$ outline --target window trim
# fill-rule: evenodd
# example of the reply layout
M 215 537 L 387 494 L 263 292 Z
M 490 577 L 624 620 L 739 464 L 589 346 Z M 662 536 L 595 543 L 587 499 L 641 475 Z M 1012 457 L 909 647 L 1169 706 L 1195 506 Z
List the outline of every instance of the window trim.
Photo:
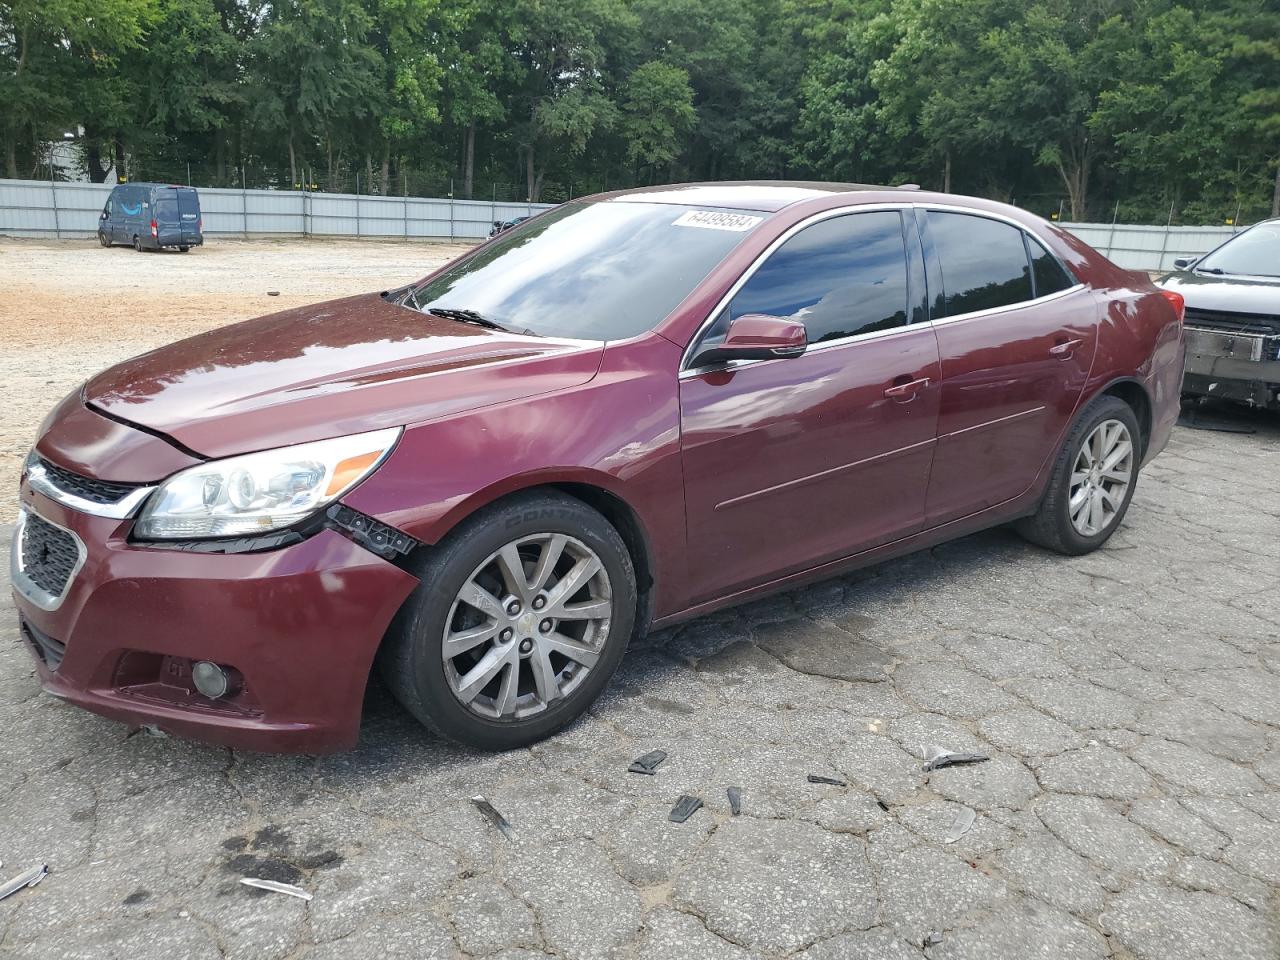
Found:
M 842 216 L 866 212 L 898 212 L 901 217 L 914 206 L 908 203 L 877 203 L 873 204 L 859 204 L 822 211 L 794 224 L 771 242 L 746 269 L 702 321 L 683 352 L 678 370 L 680 379 L 691 378 L 712 370 L 734 370 L 753 365 L 776 362 L 776 359 L 739 360 L 713 366 L 689 367 L 697 347 L 716 319 L 742 288 L 777 249 L 802 230 L 820 222 Z M 855 334 L 835 340 L 812 344 L 806 350 L 804 355 L 844 345 L 858 340 L 882 338 L 922 328 L 927 324 L 910 322 L 910 253 L 903 235 L 904 266 L 907 270 L 908 291 L 907 310 L 908 323 L 900 327 Z
M 970 208 L 954 205 L 928 203 L 915 205 L 922 212 L 935 211 L 981 217 L 1013 226 L 1024 235 L 1024 252 L 1028 251 L 1025 238 L 1035 239 L 1059 264 L 1074 283 L 1067 288 L 1042 296 L 1035 296 L 1035 284 L 1030 257 L 1027 253 L 1027 267 L 1034 295 L 1031 299 L 986 309 L 939 317 L 931 316 L 930 323 L 943 324 L 986 316 L 990 316 L 1024 308 L 1031 305 L 1049 302 L 1073 293 L 1087 286 L 1061 259 L 1038 233 L 1011 217 L 985 211 L 975 211 Z M 940 266 L 940 259 L 935 245 L 933 249 L 934 256 Z
M 1027 236 L 1035 239 L 1065 270 L 1068 277 L 1076 281 L 1072 286 L 1048 295 L 988 309 L 938 318 L 933 315 L 930 301 L 927 323 L 908 323 L 901 327 L 867 332 L 808 346 L 804 355 L 864 340 L 878 339 L 917 331 L 928 325 L 936 325 L 994 315 L 1065 297 L 1087 287 L 1036 231 L 1007 215 L 956 205 L 933 203 L 886 202 L 867 204 L 854 204 L 819 212 L 794 224 L 773 240 L 743 272 L 702 321 L 682 352 L 678 370 L 678 379 L 690 379 L 716 370 L 735 370 L 759 364 L 778 362 L 786 358 L 730 361 L 727 365 L 693 367 L 689 366 L 696 349 L 714 321 L 769 257 L 785 242 L 805 228 L 827 219 L 861 212 L 898 211 L 903 214 L 935 210 L 981 217 L 1013 226 Z M 926 270 L 926 284 L 931 260 L 935 265 L 939 264 L 936 249 L 930 250 L 921 237 Z M 1036 286 L 1032 277 L 1033 295 Z M 905 251 L 909 261 L 910 249 Z M 1027 269 L 1031 270 L 1030 256 Z

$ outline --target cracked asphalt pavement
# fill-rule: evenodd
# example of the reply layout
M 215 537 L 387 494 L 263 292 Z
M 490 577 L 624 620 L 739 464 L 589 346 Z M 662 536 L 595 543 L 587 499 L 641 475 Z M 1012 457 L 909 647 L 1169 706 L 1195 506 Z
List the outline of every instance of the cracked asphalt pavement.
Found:
M 1047 554 L 1001 529 L 663 631 L 632 650 L 601 702 L 568 731 L 529 750 L 481 756 L 432 740 L 377 687 L 370 691 L 360 748 L 334 757 L 271 757 L 142 736 L 40 694 L 5 585 L 0 613 L 0 722 L 5 732 L 0 784 L 0 880 L 45 861 L 50 876 L 0 903 L 0 955 L 9 958 L 307 958 L 733 958 L 994 958 L 1277 959 L 1280 937 L 1280 420 L 1239 414 L 1252 436 L 1178 428 L 1167 451 L 1143 473 L 1125 525 L 1103 551 L 1075 560 Z M 922 742 L 989 754 L 989 762 L 922 772 Z M 310 903 L 241 886 L 247 874 L 300 885 L 315 895 Z M 626 772 L 631 759 L 656 748 L 670 755 L 651 778 Z M 515 830 L 506 840 L 469 802 L 487 796 Z M 706 802 L 684 825 L 667 821 L 670 806 L 685 792 Z M 977 811 L 975 826 L 955 843 L 947 838 L 962 807 Z M 742 788 L 742 814 L 730 815 L 726 787 Z M 809 773 L 848 783 L 808 783 Z

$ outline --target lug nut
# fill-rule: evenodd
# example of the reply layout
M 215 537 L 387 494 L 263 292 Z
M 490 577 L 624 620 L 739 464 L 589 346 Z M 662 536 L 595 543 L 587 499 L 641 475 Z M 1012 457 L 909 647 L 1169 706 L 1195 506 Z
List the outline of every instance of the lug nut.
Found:
M 553 623 L 551 619 L 543 619 L 540 624 L 540 630 L 545 633 L 551 631 L 553 627 Z
M 546 598 L 542 596 L 538 596 L 533 599 L 532 605 L 535 610 L 541 610 L 546 604 Z
M 519 648 L 520 654 L 528 654 L 532 651 L 534 644 L 532 638 L 525 638 L 520 643 Z
M 513 636 L 513 629 L 509 627 L 502 630 L 499 635 L 499 639 L 504 642 L 510 641 Z
M 516 616 L 520 614 L 521 610 L 521 605 L 518 600 L 511 600 L 506 607 L 506 611 L 509 616 Z

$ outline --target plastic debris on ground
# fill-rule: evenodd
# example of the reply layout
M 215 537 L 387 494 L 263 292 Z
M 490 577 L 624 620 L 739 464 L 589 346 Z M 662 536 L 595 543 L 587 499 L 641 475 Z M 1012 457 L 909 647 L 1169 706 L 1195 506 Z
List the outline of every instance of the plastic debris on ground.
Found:
M 666 751 L 654 750 L 634 760 L 628 768 L 629 772 L 654 776 L 656 769 L 667 757 Z
M 973 809 L 965 807 L 959 811 L 944 842 L 949 844 L 956 842 L 971 830 L 976 820 L 976 815 Z
M 815 784 L 826 784 L 844 787 L 848 785 L 845 781 L 839 779 L 813 774 L 807 775 L 807 782 Z
M 688 820 L 690 816 L 703 806 L 703 801 L 699 798 L 687 795 L 681 795 L 670 812 L 669 820 L 674 823 L 682 823 Z
M 921 747 L 921 753 L 926 762 L 922 769 L 926 772 L 955 765 L 983 762 L 990 759 L 987 755 L 971 752 L 961 752 L 953 751 L 946 747 L 935 744 L 926 744 Z
M 922 946 L 927 947 L 939 944 L 943 941 L 943 934 L 940 932 L 934 931 L 927 934 L 923 941 Z
M 512 839 L 515 834 L 510 824 L 500 812 L 481 794 L 470 799 L 479 812 L 492 822 L 497 829 L 508 839 Z
M 738 816 L 741 811 L 741 791 L 739 787 L 727 787 L 727 796 L 731 812 L 733 816 Z
M 271 880 L 251 877 L 241 878 L 240 883 L 244 885 L 297 898 L 306 901 L 310 901 L 314 898 L 311 893 L 299 887 L 293 885 Z
M 47 865 L 42 864 L 28 870 L 0 886 L 0 900 L 3 900 L 23 889 L 36 886 L 47 875 L 48 871 Z

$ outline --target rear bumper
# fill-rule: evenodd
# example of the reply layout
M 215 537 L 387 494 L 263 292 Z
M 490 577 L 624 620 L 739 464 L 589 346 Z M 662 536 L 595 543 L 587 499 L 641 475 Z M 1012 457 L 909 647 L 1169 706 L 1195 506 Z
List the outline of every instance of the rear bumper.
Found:
M 414 577 L 329 529 L 293 546 L 257 554 L 220 555 L 145 548 L 127 543 L 128 522 L 76 513 L 23 486 L 22 506 L 74 533 L 84 543 L 84 562 L 59 605 L 49 610 L 14 588 L 24 639 L 36 660 L 41 683 L 50 694 L 99 714 L 134 726 L 152 725 L 168 733 L 238 748 L 271 752 L 325 752 L 349 748 L 357 742 L 364 691 L 374 654 L 397 609 L 418 582 Z M 244 679 L 241 693 L 214 702 L 195 692 L 190 680 L 190 662 L 206 659 L 235 669 Z

